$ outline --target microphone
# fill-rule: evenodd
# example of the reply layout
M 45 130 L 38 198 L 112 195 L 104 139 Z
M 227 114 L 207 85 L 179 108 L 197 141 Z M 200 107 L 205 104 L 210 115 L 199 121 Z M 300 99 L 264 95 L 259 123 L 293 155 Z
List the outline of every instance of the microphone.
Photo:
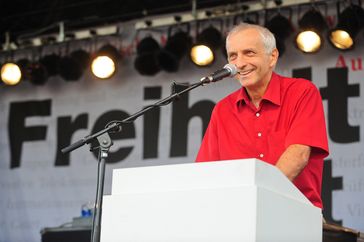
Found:
M 214 82 L 218 81 L 224 78 L 229 77 L 236 75 L 238 71 L 236 66 L 232 64 L 227 64 L 221 69 L 216 71 L 212 74 L 210 76 L 204 77 L 201 80 L 201 82 L 207 83 Z

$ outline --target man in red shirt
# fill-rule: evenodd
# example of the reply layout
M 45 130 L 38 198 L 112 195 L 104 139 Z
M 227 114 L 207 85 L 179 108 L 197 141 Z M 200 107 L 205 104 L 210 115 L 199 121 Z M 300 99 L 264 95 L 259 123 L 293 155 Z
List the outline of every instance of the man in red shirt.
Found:
M 328 155 L 328 146 L 322 101 L 318 89 L 308 80 L 284 77 L 273 72 L 279 54 L 276 48 L 273 34 L 267 29 L 258 25 L 240 24 L 231 30 L 226 40 L 226 46 L 229 63 L 237 65 L 238 73 L 235 77 L 243 87 L 229 95 L 217 103 L 212 113 L 211 119 L 196 159 L 197 162 L 251 158 L 257 158 L 273 165 L 280 169 L 315 206 L 322 208 L 321 189 L 323 162 L 323 158 Z

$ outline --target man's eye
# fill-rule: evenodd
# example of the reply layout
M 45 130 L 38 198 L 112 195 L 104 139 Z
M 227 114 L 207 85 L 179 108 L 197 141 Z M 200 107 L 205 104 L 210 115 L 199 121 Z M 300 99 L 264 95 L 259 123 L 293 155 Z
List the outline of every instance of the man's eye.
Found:
M 252 56 L 256 53 L 253 51 L 247 51 L 246 55 L 247 54 L 248 56 Z
M 233 54 L 229 56 L 228 59 L 231 60 L 235 59 L 237 57 L 235 56 L 237 55 Z

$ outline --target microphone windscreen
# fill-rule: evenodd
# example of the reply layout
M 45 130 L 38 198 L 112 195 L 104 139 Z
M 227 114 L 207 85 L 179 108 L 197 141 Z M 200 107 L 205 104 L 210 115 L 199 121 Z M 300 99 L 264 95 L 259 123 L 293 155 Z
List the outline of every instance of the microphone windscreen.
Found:
M 238 71 L 236 66 L 233 64 L 227 64 L 224 66 L 224 70 L 225 69 L 229 70 L 230 74 L 230 76 L 234 76 L 236 75 Z

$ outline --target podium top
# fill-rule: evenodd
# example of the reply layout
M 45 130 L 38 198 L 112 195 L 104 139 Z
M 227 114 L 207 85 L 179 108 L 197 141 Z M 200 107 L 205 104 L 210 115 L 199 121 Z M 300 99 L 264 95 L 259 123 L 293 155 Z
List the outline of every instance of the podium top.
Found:
M 241 159 L 239 160 L 232 160 L 212 162 L 189 163 L 185 164 L 170 165 L 129 168 L 115 169 L 113 172 L 112 191 L 112 195 L 117 194 L 143 193 L 156 192 L 166 192 L 175 191 L 235 187 L 250 186 L 254 186 L 266 189 L 306 204 L 312 205 L 310 201 L 301 193 L 287 177 L 274 166 L 257 159 Z

